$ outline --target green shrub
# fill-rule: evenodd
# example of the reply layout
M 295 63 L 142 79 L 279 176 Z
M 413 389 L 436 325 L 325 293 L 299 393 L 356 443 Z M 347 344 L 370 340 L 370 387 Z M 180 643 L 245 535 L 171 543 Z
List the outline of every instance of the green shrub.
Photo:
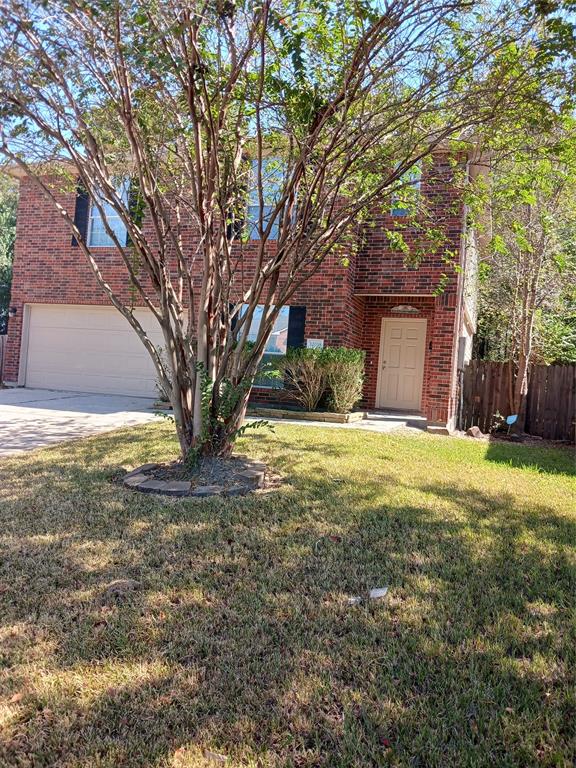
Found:
M 324 370 L 326 386 L 328 390 L 328 402 L 329 410 L 339 413 L 348 413 L 361 398 L 363 389 L 365 352 L 361 350 L 343 347 L 337 348 L 327 348 L 322 351 L 322 366 Z
M 339 413 L 348 413 L 362 396 L 364 377 L 364 367 L 365 353 L 361 350 L 343 347 L 327 347 L 322 349 L 297 348 L 289 349 L 285 357 L 278 359 L 276 363 L 279 377 L 284 379 L 287 394 L 307 411 L 317 410 L 319 402 L 325 398 L 328 410 Z
M 317 407 L 320 400 L 326 388 L 326 379 L 323 362 L 322 354 L 324 350 L 318 349 L 294 348 L 288 350 L 285 357 L 278 361 L 278 367 L 287 385 L 290 396 L 296 400 L 307 411 L 314 411 Z

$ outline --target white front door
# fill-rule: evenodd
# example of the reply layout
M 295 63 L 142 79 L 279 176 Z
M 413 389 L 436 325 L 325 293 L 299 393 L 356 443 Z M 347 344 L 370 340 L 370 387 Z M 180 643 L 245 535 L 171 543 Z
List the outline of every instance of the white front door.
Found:
M 376 407 L 407 410 L 419 410 L 421 406 L 426 334 L 426 319 L 393 319 L 383 318 L 382 324 L 379 359 L 379 367 L 376 400 Z

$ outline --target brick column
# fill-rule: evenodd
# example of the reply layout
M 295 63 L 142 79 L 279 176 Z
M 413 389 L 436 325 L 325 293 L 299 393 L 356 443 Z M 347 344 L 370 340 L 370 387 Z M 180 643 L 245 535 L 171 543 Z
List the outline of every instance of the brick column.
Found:
M 442 294 L 434 300 L 434 309 L 432 338 L 428 352 L 430 361 L 429 368 L 431 374 L 428 386 L 428 402 L 427 417 L 430 423 L 444 426 L 449 424 L 454 414 L 455 397 L 454 356 L 456 308 L 457 297 L 455 292 Z

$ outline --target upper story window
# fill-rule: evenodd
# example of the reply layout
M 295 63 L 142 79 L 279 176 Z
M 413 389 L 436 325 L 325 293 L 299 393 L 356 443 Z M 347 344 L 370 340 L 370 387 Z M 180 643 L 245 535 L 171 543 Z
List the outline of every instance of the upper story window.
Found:
M 400 182 L 402 186 L 394 192 L 392 199 L 391 211 L 390 212 L 392 216 L 404 216 L 413 215 L 416 211 L 418 200 L 420 193 L 422 172 L 420 163 L 411 168 L 401 177 Z
M 88 221 L 87 242 L 90 247 L 116 247 L 112 238 L 108 233 L 105 226 L 104 220 L 96 204 L 92 201 L 90 204 Z M 101 204 L 104 212 L 105 220 L 109 227 L 114 233 L 119 243 L 122 245 L 126 244 L 127 238 L 127 232 L 126 227 L 116 211 L 111 205 L 100 198 Z M 129 179 L 124 179 L 117 185 L 117 193 L 127 207 L 128 206 L 129 186 Z
M 260 239 L 259 225 L 265 231 L 270 221 L 271 216 L 282 190 L 284 168 L 280 159 L 271 157 L 262 159 L 261 171 L 262 179 L 262 210 L 260 206 L 260 202 L 258 190 L 258 160 L 252 161 L 251 180 L 248 197 L 247 220 L 249 239 L 254 240 Z M 268 240 L 277 240 L 279 232 L 279 216 L 277 216 L 271 227 Z

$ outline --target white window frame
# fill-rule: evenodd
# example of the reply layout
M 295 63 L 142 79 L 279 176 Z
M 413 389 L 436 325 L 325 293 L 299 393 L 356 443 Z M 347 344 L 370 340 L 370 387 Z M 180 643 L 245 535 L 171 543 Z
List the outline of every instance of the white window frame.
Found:
M 91 248 L 116 248 L 115 244 L 110 237 L 109 233 L 104 229 L 104 233 L 109 242 L 94 244 L 92 241 L 94 220 L 103 221 L 99 211 L 94 213 L 96 204 L 94 200 L 90 199 L 89 206 L 87 228 L 87 245 Z M 119 182 L 116 190 L 125 204 L 128 205 L 129 185 L 129 179 L 125 178 Z M 115 212 L 106 218 L 108 222 L 112 218 L 118 220 L 122 226 L 124 238 L 124 245 L 126 245 L 127 235 L 127 228 L 118 214 Z M 102 206 L 109 205 L 100 197 L 100 202 Z M 119 241 L 122 242 L 122 238 L 118 237 Z

